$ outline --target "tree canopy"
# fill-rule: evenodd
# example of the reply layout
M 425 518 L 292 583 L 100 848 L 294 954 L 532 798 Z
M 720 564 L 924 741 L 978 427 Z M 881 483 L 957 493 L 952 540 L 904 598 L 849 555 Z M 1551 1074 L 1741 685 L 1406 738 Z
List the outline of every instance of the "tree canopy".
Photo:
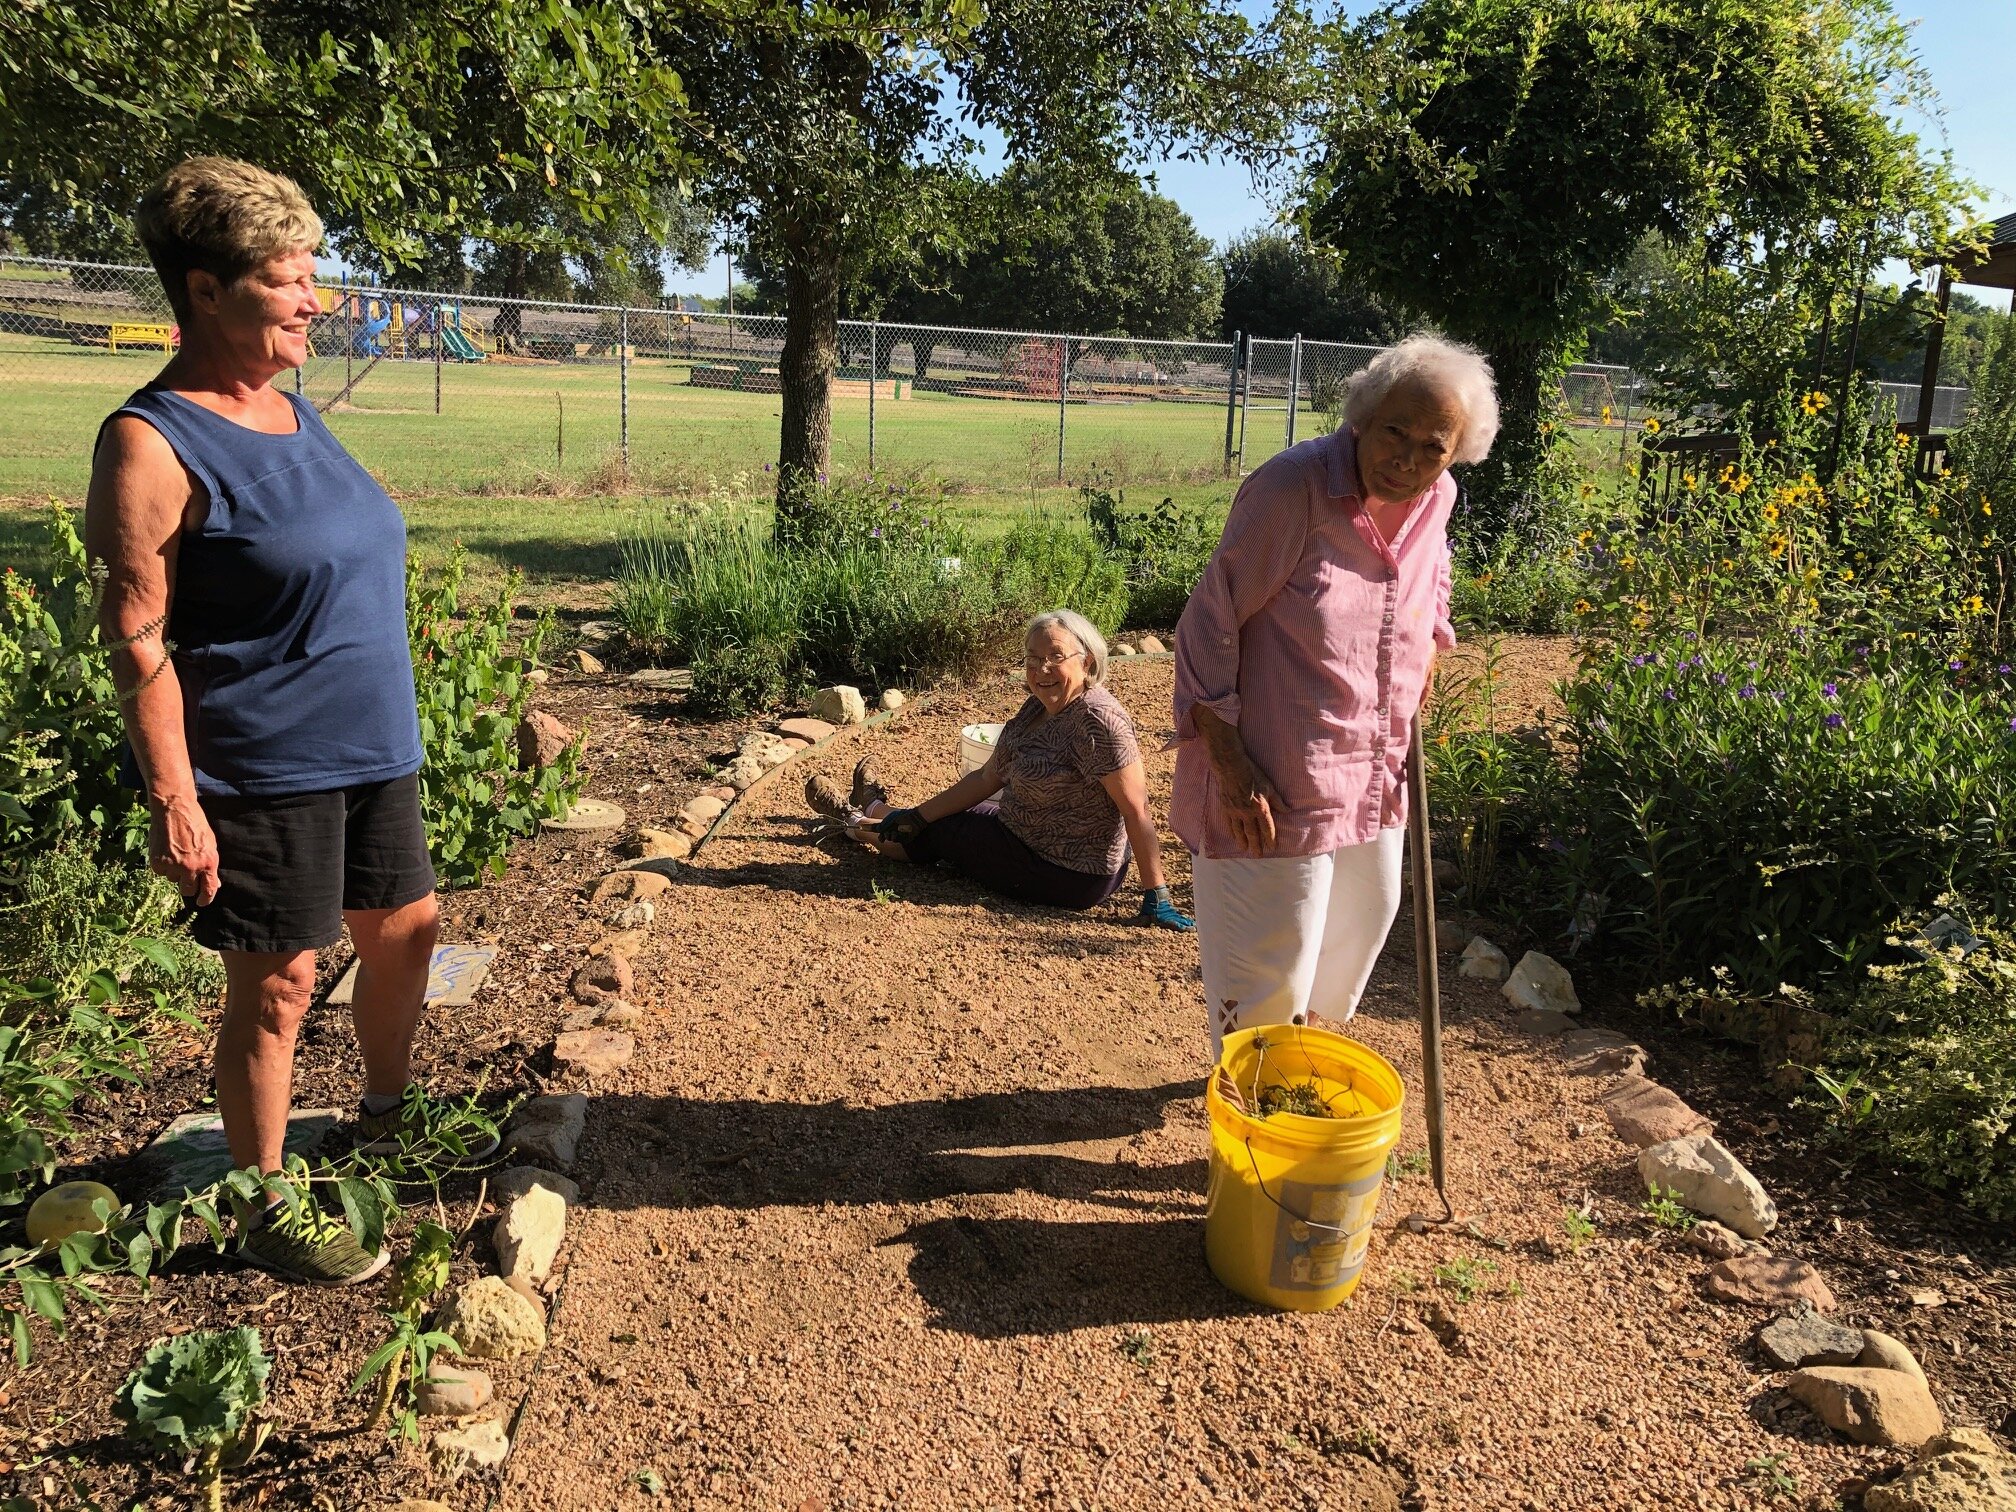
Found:
M 1584 333 L 1610 314 L 1614 274 L 1652 232 L 1741 285 L 1801 299 L 1856 283 L 1882 257 L 1930 253 L 1949 241 L 1966 191 L 1945 154 L 1931 151 L 1896 119 L 1898 109 L 1930 105 L 1930 88 L 1886 0 L 1426 0 L 1387 7 L 1334 33 L 1339 87 L 1327 106 L 1302 205 L 1312 235 L 1342 252 L 1347 274 L 1486 350 L 1494 360 L 1507 418 L 1496 458 L 1473 475 L 1473 488 L 1508 500 L 1529 485 L 1543 463 L 1551 381 Z
M 1375 295 L 1346 276 L 1336 255 L 1292 232 L 1257 229 L 1231 241 L 1220 256 L 1224 292 L 1221 325 L 1225 336 L 1237 332 L 1274 339 L 1299 333 L 1310 339 L 1377 344 L 1393 341 L 1405 332 L 1405 318 Z

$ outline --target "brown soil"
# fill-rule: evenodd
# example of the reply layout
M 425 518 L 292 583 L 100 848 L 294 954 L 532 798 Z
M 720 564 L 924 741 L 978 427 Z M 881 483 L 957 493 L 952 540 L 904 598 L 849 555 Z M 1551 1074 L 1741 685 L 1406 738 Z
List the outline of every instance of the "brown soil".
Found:
M 502 1477 L 441 1486 L 416 1450 L 367 1443 L 342 1392 L 373 1339 L 372 1297 L 302 1293 L 209 1259 L 178 1262 L 146 1308 L 127 1308 L 44 1350 L 0 1408 L 14 1460 L 45 1449 L 55 1460 L 14 1477 L 29 1505 L 72 1508 L 82 1496 L 42 1486 L 69 1458 L 102 1505 L 173 1504 L 174 1475 L 130 1467 L 105 1405 L 150 1336 L 179 1328 L 258 1320 L 276 1354 L 272 1462 L 234 1482 L 236 1505 L 378 1509 L 428 1494 L 459 1510 L 642 1507 L 647 1470 L 681 1508 L 1165 1508 L 1226 1500 L 1268 1508 L 1765 1506 L 1773 1471 L 1797 1479 L 1790 1503 L 1825 1508 L 1901 1457 L 1843 1445 L 1785 1398 L 1748 1343 L 1762 1316 L 1703 1298 L 1705 1261 L 1643 1218 L 1632 1160 L 1594 1107 L 1599 1086 L 1564 1077 L 1548 1044 L 1517 1031 L 1497 991 L 1445 971 L 1451 1196 L 1463 1221 L 1412 1234 L 1397 1219 L 1440 1207 L 1414 1160 L 1387 1192 L 1361 1290 L 1329 1315 L 1269 1314 L 1221 1289 L 1202 1261 L 1205 1042 L 1193 940 L 1134 926 L 1131 893 L 1083 917 L 1000 903 L 951 876 L 890 862 L 816 833 L 797 792 L 808 771 L 840 777 L 868 750 L 910 801 L 951 779 L 958 725 L 1010 713 L 1021 695 L 1008 675 L 835 742 L 756 787 L 669 892 L 636 968 L 644 1020 L 632 1066 L 596 1086 L 549 1349 L 536 1368 L 498 1367 L 500 1398 L 526 1404 Z M 1624 994 L 1582 971 L 1587 1017 L 1646 1034 L 1657 1073 L 1713 1118 L 1785 1212 L 1778 1248 L 1819 1264 L 1849 1317 L 1913 1337 L 1951 1421 L 2000 1423 L 2016 1376 L 2009 1242 L 1902 1185 L 1841 1172 L 1814 1153 L 1744 1054 L 1689 1039 L 1656 1044 Z M 614 837 L 546 837 L 520 848 L 508 879 L 450 900 L 451 934 L 507 946 L 476 1007 L 431 1025 L 422 1053 L 438 1082 L 544 1085 L 567 974 L 600 929 L 574 885 L 610 863 Z M 691 729 L 610 679 L 559 678 L 549 703 L 563 719 L 596 714 L 591 789 L 648 822 L 674 813 L 736 731 Z M 1422 1149 L 1411 929 L 1403 916 L 1353 1031 L 1403 1070 L 1411 1092 L 1402 1152 Z M 304 1050 L 303 1101 L 347 1102 L 354 1087 L 348 1032 L 324 1017 Z M 1132 661 L 1113 675 L 1152 752 L 1168 734 L 1169 663 Z M 194 1046 L 121 1126 L 149 1133 L 198 1091 L 202 1058 Z M 1561 651 L 1512 653 L 1538 707 Z M 1562 1210 L 1590 1203 L 1599 1236 L 1570 1253 Z M 1151 789 L 1164 814 L 1172 757 L 1150 756 Z M 486 1221 L 457 1263 L 469 1275 L 489 1259 Z M 1908 1289 L 1939 1286 L 1945 1306 L 1913 1309 Z M 1179 901 L 1187 895 L 1187 858 L 1169 845 Z M 473 1193 L 445 1206 L 466 1227 Z

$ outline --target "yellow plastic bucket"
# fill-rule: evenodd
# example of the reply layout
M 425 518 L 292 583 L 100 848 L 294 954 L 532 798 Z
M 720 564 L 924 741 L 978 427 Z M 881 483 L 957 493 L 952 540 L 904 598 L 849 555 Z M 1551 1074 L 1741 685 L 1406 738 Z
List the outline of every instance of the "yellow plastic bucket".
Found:
M 1337 1306 L 1355 1290 L 1362 1271 L 1388 1157 L 1399 1138 L 1405 1087 L 1395 1068 L 1366 1046 L 1329 1031 L 1300 1026 L 1265 1026 L 1229 1034 L 1206 1094 L 1212 1137 L 1205 1239 L 1207 1261 L 1217 1278 L 1237 1294 L 1266 1305 L 1300 1311 L 1321 1311 Z M 1269 1089 L 1311 1081 L 1333 1117 L 1321 1117 L 1284 1111 L 1258 1117 L 1258 1099 Z

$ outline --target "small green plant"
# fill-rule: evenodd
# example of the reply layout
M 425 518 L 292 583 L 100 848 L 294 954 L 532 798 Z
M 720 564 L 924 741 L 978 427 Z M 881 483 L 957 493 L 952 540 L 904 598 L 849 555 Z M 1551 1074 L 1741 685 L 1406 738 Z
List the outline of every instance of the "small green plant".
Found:
M 1798 1489 L 1797 1475 L 1786 1468 L 1786 1456 L 1781 1453 L 1773 1453 L 1751 1459 L 1745 1463 L 1746 1478 L 1756 1482 L 1769 1493 L 1772 1499 L 1796 1496 Z
M 1396 1150 L 1389 1155 L 1385 1171 L 1385 1179 L 1389 1182 L 1396 1182 L 1406 1177 L 1423 1175 L 1430 1169 L 1430 1161 L 1426 1152 L 1418 1151 L 1403 1155 Z
M 1459 1257 L 1451 1261 L 1437 1266 L 1434 1273 L 1438 1283 L 1453 1294 L 1458 1304 L 1466 1304 L 1472 1301 L 1483 1288 L 1488 1278 L 1498 1273 L 1499 1267 L 1495 1261 L 1465 1257 Z
M 1572 1252 L 1579 1253 L 1598 1234 L 1598 1225 L 1594 1219 L 1577 1207 L 1563 1204 L 1563 1224 Z
M 1354 1451 L 1368 1457 L 1377 1457 L 1384 1451 L 1384 1440 L 1377 1428 L 1368 1423 L 1360 1423 L 1354 1429 L 1351 1438 L 1351 1446 Z
M 384 1313 L 392 1325 L 390 1334 L 367 1359 L 350 1387 L 353 1397 L 375 1378 L 380 1382 L 366 1431 L 385 1427 L 402 1383 L 407 1387 L 393 1428 L 395 1436 L 418 1441 L 418 1388 L 427 1378 L 435 1354 L 445 1351 L 460 1356 L 462 1348 L 445 1332 L 423 1330 L 419 1324 L 429 1303 L 447 1284 L 454 1242 L 452 1233 L 434 1222 L 422 1221 L 416 1228 L 407 1254 L 393 1269 L 389 1287 L 391 1304 Z
M 879 880 L 870 878 L 871 899 L 879 905 L 889 905 L 901 901 L 901 895 L 894 890 L 884 887 Z
M 648 1466 L 638 1470 L 633 1477 L 634 1482 L 643 1494 L 654 1497 L 665 1495 L 665 1482 L 659 1472 L 654 1468 Z
M 1136 1367 L 1145 1371 L 1153 1366 L 1158 1355 L 1151 1332 L 1145 1329 L 1137 1329 L 1126 1334 L 1119 1342 L 1119 1351 Z
M 1392 1273 L 1392 1283 L 1396 1291 L 1404 1295 L 1410 1295 L 1419 1291 L 1423 1285 L 1421 1279 L 1411 1271 L 1397 1270 Z
M 1873 1113 L 1877 1100 L 1877 1094 L 1862 1084 L 1862 1068 L 1855 1068 L 1838 1077 L 1820 1068 L 1806 1068 L 1831 1105 L 1836 1128 L 1852 1135 Z
M 1678 1232 L 1685 1232 L 1694 1227 L 1697 1221 L 1696 1216 L 1682 1204 L 1676 1191 L 1665 1189 L 1655 1184 L 1640 1209 L 1657 1227 Z
M 258 1449 L 267 1431 L 253 1417 L 263 1403 L 270 1364 L 256 1329 L 241 1327 L 233 1330 L 190 1332 L 155 1345 L 126 1380 L 115 1400 L 114 1409 L 130 1437 L 192 1466 L 208 1512 L 222 1512 L 224 1469 L 242 1466 Z

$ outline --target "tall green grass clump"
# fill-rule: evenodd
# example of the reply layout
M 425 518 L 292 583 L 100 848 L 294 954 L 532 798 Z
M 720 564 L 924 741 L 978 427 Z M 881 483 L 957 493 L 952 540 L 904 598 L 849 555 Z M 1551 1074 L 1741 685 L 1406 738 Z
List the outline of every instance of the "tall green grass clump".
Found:
M 634 647 L 654 660 L 690 663 L 694 672 L 690 708 L 707 717 L 728 717 L 789 702 L 816 684 L 841 681 L 887 686 L 968 677 L 1014 656 L 1023 623 L 1043 608 L 1074 607 L 1106 628 L 1117 628 L 1127 609 L 1125 573 L 1077 523 L 1040 515 L 1018 522 L 1002 540 L 976 545 L 946 519 L 934 494 L 865 481 L 817 487 L 779 527 L 715 518 L 655 524 L 623 541 L 615 613 Z

